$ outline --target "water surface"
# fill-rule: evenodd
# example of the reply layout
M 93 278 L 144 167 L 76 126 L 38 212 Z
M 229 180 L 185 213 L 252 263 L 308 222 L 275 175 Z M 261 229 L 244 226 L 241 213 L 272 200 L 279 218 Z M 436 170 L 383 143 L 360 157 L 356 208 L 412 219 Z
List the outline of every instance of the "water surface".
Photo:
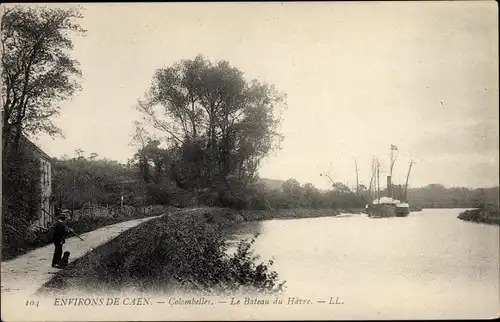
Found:
M 331 217 L 290 220 L 273 220 L 241 225 L 234 233 L 235 238 L 243 238 L 257 232 L 261 234 L 254 245 L 255 251 L 264 259 L 275 259 L 274 268 L 287 285 L 285 297 L 311 298 L 316 304 L 302 307 L 304 312 L 313 312 L 316 317 L 347 319 L 410 318 L 487 318 L 498 316 L 500 303 L 499 276 L 499 227 L 462 221 L 456 217 L 463 209 L 434 209 L 412 213 L 406 218 L 371 219 L 364 215 L 356 215 L 339 218 Z M 330 297 L 338 298 L 343 304 L 329 305 Z

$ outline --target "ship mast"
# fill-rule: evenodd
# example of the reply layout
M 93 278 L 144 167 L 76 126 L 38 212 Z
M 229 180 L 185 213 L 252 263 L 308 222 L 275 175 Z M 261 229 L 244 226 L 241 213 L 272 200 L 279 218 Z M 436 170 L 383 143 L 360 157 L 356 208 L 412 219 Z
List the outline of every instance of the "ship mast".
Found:
M 407 190 L 409 179 L 411 169 L 413 164 L 415 164 L 415 161 L 413 160 L 411 160 L 409 166 L 407 174 L 405 186 L 404 195 L 405 202 L 408 202 L 407 197 Z
M 376 160 L 374 156 L 372 157 L 371 170 L 371 176 L 369 186 L 370 199 L 373 200 L 374 195 L 376 180 Z
M 397 154 L 395 157 L 393 152 L 398 150 L 397 146 L 391 144 L 390 151 L 390 166 L 389 175 L 387 179 L 387 191 L 388 197 L 393 198 L 393 190 L 392 177 L 393 169 L 395 162 L 397 158 Z

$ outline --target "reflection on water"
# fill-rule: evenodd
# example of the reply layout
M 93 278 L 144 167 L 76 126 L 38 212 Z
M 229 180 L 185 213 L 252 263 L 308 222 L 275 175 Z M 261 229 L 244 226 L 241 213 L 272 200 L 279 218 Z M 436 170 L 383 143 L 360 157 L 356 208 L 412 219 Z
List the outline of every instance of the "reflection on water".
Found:
M 473 318 L 498 316 L 500 299 L 499 294 L 499 227 L 467 222 L 457 219 L 460 209 L 438 209 L 412 213 L 406 218 L 371 219 L 365 216 L 332 217 L 290 220 L 273 220 L 242 225 L 233 232 L 232 244 L 239 239 L 249 237 L 255 233 L 261 233 L 253 247 L 263 260 L 275 258 L 274 268 L 279 274 L 281 279 L 287 281 L 287 296 L 309 297 L 315 300 L 328 300 L 332 297 L 340 297 L 345 304 L 336 308 L 335 318 Z

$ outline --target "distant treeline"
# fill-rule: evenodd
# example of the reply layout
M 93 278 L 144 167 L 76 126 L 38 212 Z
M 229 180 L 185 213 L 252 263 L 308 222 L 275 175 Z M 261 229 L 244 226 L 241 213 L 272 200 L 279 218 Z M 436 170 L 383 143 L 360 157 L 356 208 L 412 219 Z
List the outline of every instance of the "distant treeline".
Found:
M 457 187 L 447 188 L 439 184 L 431 184 L 421 188 L 414 188 L 408 189 L 408 199 L 410 203 L 423 208 L 481 208 L 487 206 L 494 206 L 498 207 L 499 203 L 499 187 L 484 188 L 470 189 L 471 188 Z
M 78 155 L 72 158 L 54 159 L 53 186 L 53 201 L 68 209 L 79 209 L 87 205 L 120 206 L 122 198 L 125 205 L 141 206 L 154 205 L 169 205 L 177 207 L 204 206 L 220 206 L 241 209 L 265 209 L 320 208 L 363 208 L 369 197 L 365 194 L 357 195 L 349 190 L 333 189 L 325 192 L 318 189 L 309 183 L 301 185 L 294 178 L 284 182 L 280 189 L 271 189 L 257 178 L 243 183 L 233 178 L 224 185 L 198 188 L 186 187 L 178 179 L 175 167 L 165 162 L 150 163 L 143 160 L 148 158 L 143 155 L 131 160 L 125 165 L 112 160 L 100 159 L 94 154 L 89 157 L 82 156 L 81 150 Z
M 147 156 L 138 157 L 125 164 L 110 160 L 97 158 L 96 154 L 86 157 L 80 151 L 78 155 L 72 158 L 54 159 L 54 173 L 53 182 L 54 198 L 66 208 L 78 209 L 87 204 L 97 205 L 120 206 L 122 194 L 125 205 L 170 205 L 178 207 L 201 206 L 225 206 L 241 209 L 293 209 L 297 208 L 330 209 L 363 208 L 371 199 L 369 191 L 361 184 L 357 192 L 338 182 L 330 190 L 319 190 L 310 183 L 300 184 L 295 178 L 283 182 L 275 181 L 270 185 L 268 179 L 254 180 L 244 185 L 237 182 L 215 189 L 204 188 L 200 189 L 186 188 L 177 179 L 174 167 L 165 162 L 147 162 Z M 487 205 L 498 205 L 499 187 L 474 189 L 464 188 L 447 188 L 438 184 L 431 184 L 424 187 L 408 189 L 408 202 L 415 206 L 425 208 L 472 208 Z M 402 199 L 402 187 L 394 186 L 395 196 Z M 384 196 L 387 192 L 383 190 L 379 193 Z M 229 202 L 225 202 L 229 198 L 234 198 Z M 148 164 L 146 172 L 144 164 Z

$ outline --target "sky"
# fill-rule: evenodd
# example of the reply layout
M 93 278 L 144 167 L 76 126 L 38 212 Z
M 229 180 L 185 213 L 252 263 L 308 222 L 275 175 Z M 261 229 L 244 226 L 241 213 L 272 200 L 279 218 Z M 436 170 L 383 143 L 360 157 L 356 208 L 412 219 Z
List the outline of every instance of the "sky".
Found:
M 83 89 L 72 100 L 61 103 L 61 115 L 54 121 L 63 129 L 65 140 L 41 136 L 37 142 L 51 156 L 74 155 L 76 149 L 124 162 L 135 153 L 135 148 L 129 145 L 134 128 L 133 121 L 141 118 L 135 107 L 137 100 L 143 97 L 156 69 L 169 66 L 183 59 L 191 59 L 200 54 L 213 61 L 226 60 L 243 72 L 247 80 L 257 79 L 274 85 L 288 96 L 280 130 L 284 137 L 281 148 L 263 160 L 259 172 L 262 177 L 281 179 L 296 178 L 301 184 L 309 182 L 320 188 L 329 188 L 329 181 L 319 173 L 327 173 L 335 180 L 354 186 L 356 182 L 354 159 L 358 163 L 360 183 L 369 185 L 371 157 L 380 156 L 383 175 L 387 169 L 390 144 L 397 145 L 398 151 L 393 176 L 396 183 L 404 183 L 410 159 L 416 161 L 411 173 L 409 185 L 415 187 L 436 183 L 446 186 L 487 187 L 498 185 L 499 157 L 498 10 L 495 1 L 407 2 L 230 3 L 171 3 L 85 4 L 81 26 L 87 30 L 86 37 L 75 37 L 73 57 L 81 63 Z

